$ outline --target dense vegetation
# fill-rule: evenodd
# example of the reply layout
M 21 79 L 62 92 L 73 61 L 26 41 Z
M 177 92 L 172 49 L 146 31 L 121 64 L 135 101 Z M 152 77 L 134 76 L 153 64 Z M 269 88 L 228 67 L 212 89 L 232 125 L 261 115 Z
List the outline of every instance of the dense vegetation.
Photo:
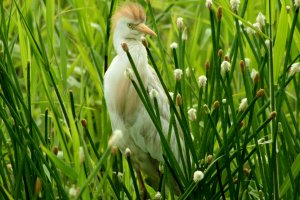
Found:
M 273 0 L 251 1 L 224 0 L 204 1 L 195 0 L 181 1 L 148 1 L 138 0 L 147 12 L 147 23 L 159 36 L 147 38 L 149 62 L 157 71 L 168 91 L 173 93 L 173 99 L 170 103 L 172 114 L 171 122 L 177 119 L 184 133 L 184 143 L 190 161 L 181 170 L 172 156 L 167 142 L 163 144 L 164 157 L 162 183 L 159 192 L 147 187 L 152 198 L 211 199 L 299 199 L 300 177 L 300 68 L 300 45 L 299 0 Z M 103 75 L 114 55 L 110 32 L 110 18 L 114 10 L 123 1 L 83 0 L 5 0 L 0 2 L 0 159 L 0 199 L 139 199 L 135 176 L 131 169 L 130 157 L 126 159 L 116 150 L 107 145 L 112 132 L 103 94 Z M 180 187 L 180 195 L 175 197 L 170 179 L 172 175 Z M 156 107 L 149 106 L 149 112 L 155 119 Z M 141 96 L 149 98 L 146 91 L 141 91 Z M 176 75 L 183 74 L 175 80 L 174 70 Z

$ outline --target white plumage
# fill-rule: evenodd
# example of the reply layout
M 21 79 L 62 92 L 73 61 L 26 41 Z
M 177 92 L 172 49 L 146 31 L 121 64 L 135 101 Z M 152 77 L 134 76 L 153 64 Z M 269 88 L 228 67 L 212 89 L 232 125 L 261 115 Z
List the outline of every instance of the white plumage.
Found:
M 142 171 L 152 178 L 151 182 L 156 180 L 158 183 L 158 166 L 159 162 L 163 161 L 161 144 L 159 135 L 146 110 L 128 76 L 124 75 L 125 69 L 130 69 L 131 65 L 127 56 L 121 46 L 122 42 L 127 44 L 131 55 L 141 77 L 147 91 L 154 91 L 157 98 L 162 126 L 163 131 L 166 137 L 169 127 L 170 113 L 168 100 L 155 72 L 148 64 L 147 53 L 145 48 L 141 42 L 141 36 L 147 34 L 155 36 L 156 34 L 144 24 L 145 20 L 145 13 L 141 6 L 134 4 L 127 4 L 118 9 L 113 17 L 113 43 L 117 54 L 104 76 L 104 93 L 113 131 L 117 130 L 121 130 L 123 134 L 122 139 L 115 142 L 123 154 L 126 148 L 131 149 L 131 157 L 134 168 L 138 171 Z M 180 160 L 178 155 L 177 144 L 174 134 L 172 134 L 170 143 L 173 145 L 171 147 L 178 161 Z

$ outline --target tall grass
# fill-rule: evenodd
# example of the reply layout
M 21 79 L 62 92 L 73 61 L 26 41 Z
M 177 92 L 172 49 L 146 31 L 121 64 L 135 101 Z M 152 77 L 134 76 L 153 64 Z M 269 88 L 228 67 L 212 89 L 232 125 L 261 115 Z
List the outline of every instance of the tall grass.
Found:
M 156 101 L 152 102 L 146 89 L 141 86 L 139 81 L 133 83 L 161 137 L 164 162 L 160 164 L 162 175 L 159 190 L 162 199 L 299 199 L 300 173 L 300 91 L 300 73 L 291 74 L 292 65 L 298 62 L 300 57 L 299 10 L 292 1 L 242 1 L 237 11 L 231 8 L 229 1 L 215 0 L 211 8 L 207 8 L 204 1 L 139 1 L 147 11 L 147 23 L 158 33 L 158 38 L 148 38 L 144 41 L 151 64 L 157 73 L 170 102 L 171 113 L 170 126 L 178 136 L 178 127 L 183 130 L 184 146 L 187 159 L 182 168 L 173 156 L 168 139 L 164 137 L 159 119 L 159 109 Z M 30 0 L 26 1 L 1 1 L 0 10 L 0 83 L 1 87 L 0 126 L 0 199 L 139 199 L 140 194 L 129 156 L 125 160 L 117 149 L 110 149 L 108 142 L 111 135 L 110 123 L 103 97 L 103 75 L 115 54 L 112 46 L 109 20 L 115 8 L 122 1 L 78 1 L 45 1 Z M 259 28 L 254 24 L 259 11 L 266 16 L 266 25 Z M 181 79 L 176 81 L 172 74 L 175 69 L 181 69 L 183 73 Z M 159 198 L 159 192 L 146 185 L 151 197 Z M 198 78 L 201 74 L 207 76 L 207 84 L 199 85 Z M 177 27 L 176 22 L 177 17 L 183 17 L 184 27 Z M 139 77 L 129 51 L 128 54 L 135 76 Z M 230 69 L 223 73 L 224 61 L 230 62 Z M 193 178 L 199 171 L 204 173 L 203 180 Z M 176 181 L 180 192 L 176 195 L 172 180 Z M 172 42 L 179 43 L 177 48 L 169 48 Z M 247 104 L 241 105 L 242 98 L 247 98 Z

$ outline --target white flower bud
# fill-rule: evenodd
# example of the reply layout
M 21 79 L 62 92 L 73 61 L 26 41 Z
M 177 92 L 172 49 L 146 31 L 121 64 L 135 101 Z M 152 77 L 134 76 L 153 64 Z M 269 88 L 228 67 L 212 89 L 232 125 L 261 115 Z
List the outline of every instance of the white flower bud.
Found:
M 254 28 L 260 31 L 261 31 L 261 27 L 259 23 L 254 23 L 253 26 Z
M 231 63 L 227 61 L 223 61 L 221 64 L 221 75 L 224 76 L 225 74 L 225 73 L 229 72 L 231 67 Z
M 194 182 L 197 183 L 203 179 L 204 177 L 204 175 L 202 171 L 198 170 L 194 172 L 193 179 Z
M 258 71 L 253 68 L 251 72 L 251 77 L 254 82 L 255 77 L 258 75 Z
M 182 70 L 180 69 L 175 69 L 174 72 L 174 74 L 176 81 L 180 81 L 181 79 L 182 74 Z
M 154 197 L 155 200 L 161 200 L 162 198 L 162 196 L 160 192 L 157 192 Z
M 176 97 L 176 104 L 177 106 L 181 106 L 182 104 L 182 98 L 180 94 L 178 93 Z
M 261 28 L 265 26 L 265 17 L 260 11 L 256 18 L 256 22 L 260 25 L 260 29 Z
M 230 0 L 231 9 L 234 11 L 238 11 L 239 6 L 240 2 L 240 0 Z
M 287 13 L 290 13 L 291 7 L 288 5 L 286 5 L 286 9 Z
M 271 45 L 270 40 L 265 40 L 265 45 L 267 46 L 268 50 L 270 49 Z
M 239 106 L 239 112 L 241 112 L 245 111 L 248 105 L 247 100 L 247 98 L 243 98 L 241 101 L 240 105 Z
M 210 112 L 210 110 L 207 104 L 205 104 L 204 103 L 203 108 L 206 114 L 209 114 Z
M 289 77 L 295 75 L 295 74 L 300 72 L 300 63 L 299 62 L 297 63 L 292 64 L 292 65 L 289 71 L 288 75 Z
M 212 3 L 213 5 L 212 0 L 206 0 L 205 5 L 207 8 L 211 9 L 212 7 Z
M 227 99 L 222 99 L 222 103 L 225 104 L 227 103 Z
M 151 89 L 149 93 L 151 99 L 157 99 L 158 95 L 158 93 L 156 89 Z
M 79 193 L 79 189 L 74 185 L 72 185 L 72 186 L 69 190 L 69 196 L 72 198 L 76 198 Z
M 206 87 L 205 86 L 207 82 L 207 79 L 205 75 L 201 75 L 198 79 L 198 84 L 200 88 L 202 87 Z
M 110 147 L 117 146 L 117 144 L 121 141 L 123 137 L 123 133 L 122 131 L 117 129 L 118 130 L 115 130 L 109 140 L 108 144 Z
M 130 157 L 131 153 L 131 150 L 128 148 L 126 148 L 125 151 L 125 155 L 126 157 Z
M 188 114 L 189 120 L 194 121 L 195 121 L 197 117 L 196 114 L 196 109 L 192 108 L 188 110 Z
M 250 66 L 250 64 L 251 60 L 249 58 L 245 58 L 245 66 L 249 68 Z
M 170 48 L 173 49 L 177 49 L 178 48 L 178 44 L 176 42 L 172 42 L 174 43 L 171 43 Z
M 183 18 L 182 17 L 178 17 L 180 18 L 177 18 L 177 23 L 176 21 L 177 27 L 179 30 L 183 30 L 184 26 Z
M 300 0 L 295 0 L 294 3 L 295 7 L 300 7 Z
M 246 30 L 247 34 L 252 35 L 254 35 L 256 33 L 255 30 L 254 31 L 251 27 L 247 27 Z

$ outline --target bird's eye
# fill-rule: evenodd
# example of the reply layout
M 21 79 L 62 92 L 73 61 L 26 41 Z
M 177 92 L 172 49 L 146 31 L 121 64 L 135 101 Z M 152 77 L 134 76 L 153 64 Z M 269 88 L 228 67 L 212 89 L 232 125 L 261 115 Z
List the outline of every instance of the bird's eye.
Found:
M 133 29 L 134 28 L 134 24 L 130 23 L 127 24 L 130 29 Z

